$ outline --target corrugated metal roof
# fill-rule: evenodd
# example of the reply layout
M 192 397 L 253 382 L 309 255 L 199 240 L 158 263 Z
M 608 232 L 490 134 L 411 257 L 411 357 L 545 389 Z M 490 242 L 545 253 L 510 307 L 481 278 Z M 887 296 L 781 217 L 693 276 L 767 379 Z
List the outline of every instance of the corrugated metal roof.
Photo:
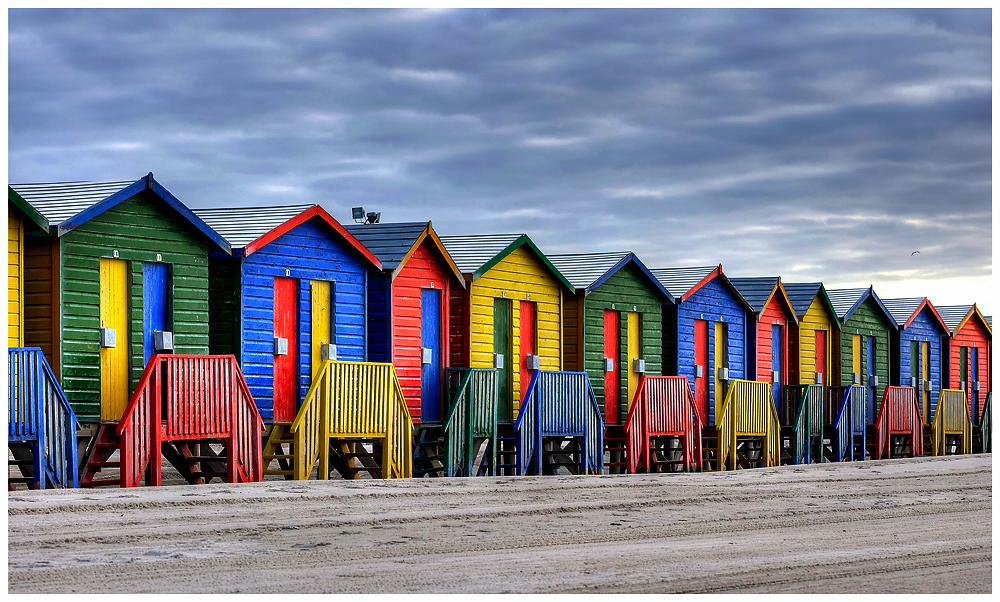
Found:
M 623 259 L 629 255 L 629 251 L 616 252 L 573 254 L 547 255 L 550 261 L 570 282 L 577 289 L 587 289 L 605 275 Z
M 819 282 L 807 283 L 788 283 L 782 282 L 783 286 L 797 316 L 804 316 L 819 292 L 823 284 Z
M 837 314 L 842 321 L 847 313 L 861 297 L 868 293 L 869 288 L 863 288 L 859 289 L 828 289 L 826 292 Z
M 22 198 L 28 202 L 52 224 L 58 224 L 78 214 L 119 191 L 135 183 L 136 179 L 130 181 L 96 182 L 23 183 L 10 185 Z
M 991 330 L 992 330 L 992 316 L 984 316 L 985 319 Z
M 679 268 L 667 268 L 651 269 L 650 271 L 679 303 L 681 297 L 707 276 L 714 270 L 718 268 L 718 264 L 713 266 L 706 266 Z
M 429 222 L 407 222 L 409 223 L 344 224 L 345 228 L 374 254 L 381 261 L 383 270 L 392 271 L 396 269 L 422 233 L 428 226 Z
M 882 299 L 883 304 L 889 311 L 899 328 L 904 325 L 926 298 L 901 298 L 899 299 Z
M 935 308 L 949 329 L 952 334 L 972 308 L 972 304 L 967 305 L 935 306 Z
M 461 272 L 465 274 L 471 274 L 495 257 L 523 234 L 483 234 L 479 235 L 438 236 Z
M 235 248 L 243 247 L 315 205 L 308 204 L 282 206 L 193 209 L 192 211 L 226 239 Z
M 729 280 L 741 295 L 750 305 L 754 312 L 758 314 L 762 312 L 766 303 L 777 283 L 779 277 L 736 278 L 731 277 Z

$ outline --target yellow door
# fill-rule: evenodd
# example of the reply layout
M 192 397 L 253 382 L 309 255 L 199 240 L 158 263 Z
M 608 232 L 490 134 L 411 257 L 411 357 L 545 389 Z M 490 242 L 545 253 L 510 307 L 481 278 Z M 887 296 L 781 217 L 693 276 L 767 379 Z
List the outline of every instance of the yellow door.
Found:
M 311 341 L 311 371 L 314 376 L 319 368 L 321 360 L 320 350 L 323 343 L 333 343 L 332 330 L 332 298 L 331 281 L 311 280 L 311 318 L 312 322 Z
M 129 364 L 129 346 L 127 327 L 127 261 L 119 259 L 100 258 L 100 327 L 115 329 L 115 343 L 113 347 L 100 347 L 101 400 L 101 420 L 118 421 L 126 408 L 129 396 L 128 376 Z
M 930 394 L 927 390 L 926 383 L 930 380 L 929 363 L 929 342 L 925 341 L 921 343 L 921 366 L 922 382 L 920 383 L 924 422 L 926 424 L 930 424 L 929 404 Z
M 727 340 L 726 335 L 726 324 L 721 322 L 714 322 L 714 350 L 713 373 L 715 392 L 715 416 L 718 417 L 725 399 L 725 387 L 726 381 L 721 379 L 720 368 L 728 368 Z
M 852 366 L 852 373 L 857 374 L 860 379 L 864 371 L 862 369 L 862 346 L 861 335 L 857 334 L 852 335 L 852 357 L 853 361 Z M 856 383 L 853 379 L 852 384 L 866 384 L 860 380 L 858 380 Z M 854 378 L 852 374 L 852 379 Z
M 635 360 L 640 358 L 640 315 L 636 312 L 627 312 L 627 327 L 628 383 L 628 402 L 630 409 L 638 386 L 639 379 L 641 375 L 634 370 Z
M 14 347 L 23 346 L 23 223 L 17 215 L 9 213 L 8 222 L 8 258 L 8 347 Z

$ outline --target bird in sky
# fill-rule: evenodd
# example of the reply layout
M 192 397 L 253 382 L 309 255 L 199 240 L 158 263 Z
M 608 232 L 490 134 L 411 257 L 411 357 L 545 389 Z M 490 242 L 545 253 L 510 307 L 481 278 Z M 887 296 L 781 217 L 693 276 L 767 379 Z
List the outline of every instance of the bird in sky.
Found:
M 911 256 L 916 255 L 914 254 L 918 254 L 921 252 L 918 250 L 914 250 L 916 251 L 911 252 Z

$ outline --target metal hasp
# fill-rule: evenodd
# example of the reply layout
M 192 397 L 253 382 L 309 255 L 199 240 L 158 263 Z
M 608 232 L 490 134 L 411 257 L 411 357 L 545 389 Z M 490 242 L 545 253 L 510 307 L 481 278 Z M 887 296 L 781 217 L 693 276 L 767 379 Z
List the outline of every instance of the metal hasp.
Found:
M 703 378 L 704 374 L 704 366 L 699 364 L 695 366 L 695 378 Z
M 273 342 L 273 355 L 278 356 L 284 356 L 288 354 L 288 339 L 281 337 L 274 337 Z
M 423 347 L 421 349 L 421 364 L 431 364 L 433 360 L 433 350 L 429 348 Z
M 320 356 L 321 360 L 337 360 L 337 346 L 332 343 L 327 343 L 325 342 L 320 344 Z
M 914 457 L 923 455 L 923 423 L 914 388 L 889 386 L 885 390 L 875 423 L 876 433 L 875 459 L 899 457 Z
M 587 373 L 537 370 L 533 372 L 514 425 L 517 431 L 516 452 L 516 469 L 518 475 L 559 474 L 559 468 L 565 468 L 575 474 L 601 474 L 604 463 L 604 448 L 603 444 L 604 422 L 590 383 Z
M 702 470 L 702 430 L 704 420 L 697 408 L 686 377 L 680 376 L 643 376 L 640 380 L 636 396 L 631 406 L 625 425 L 626 468 L 628 473 L 664 471 L 679 467 L 685 471 Z M 654 448 L 655 441 L 666 437 L 675 437 L 681 440 L 681 452 L 678 460 L 658 454 Z
M 604 358 L 604 372 L 614 372 L 614 358 Z
M 104 327 L 99 328 L 100 347 L 105 348 L 116 348 L 116 329 Z
M 726 381 L 730 380 L 729 372 L 729 368 L 723 367 L 718 368 L 718 376 L 719 380 Z
M 173 342 L 173 333 L 169 331 L 154 330 L 154 350 L 157 352 L 173 351 L 174 347 Z
M 504 354 L 498 353 L 494 353 L 494 368 L 500 369 L 504 369 Z
M 9 484 L 22 483 L 33 489 L 43 489 L 49 487 L 78 487 L 78 474 L 76 433 L 78 426 L 77 419 L 40 348 L 8 348 L 8 371 L 9 385 L 8 414 L 8 449 L 20 471 L 20 476 L 8 476 Z
M 644 373 L 646 371 L 645 360 L 636 358 L 633 360 L 633 364 L 632 368 L 633 372 L 640 374 Z
M 525 367 L 529 370 L 539 370 L 541 365 L 540 356 L 530 354 L 525 356 Z

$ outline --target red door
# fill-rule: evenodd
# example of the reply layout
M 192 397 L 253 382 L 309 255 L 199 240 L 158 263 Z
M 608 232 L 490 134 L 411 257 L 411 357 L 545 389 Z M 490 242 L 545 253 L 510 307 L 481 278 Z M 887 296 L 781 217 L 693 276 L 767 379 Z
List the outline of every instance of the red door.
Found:
M 273 366 L 274 370 L 273 391 L 273 400 L 274 422 L 293 422 L 296 416 L 297 394 L 297 318 L 297 279 L 275 276 L 274 283 L 274 337 L 285 339 L 287 346 L 287 353 L 278 355 L 279 349 L 276 343 Z
M 535 317 L 535 303 L 528 301 L 520 301 L 519 305 L 520 367 L 520 388 L 522 399 L 527 389 L 533 371 L 527 368 L 527 356 L 536 354 Z
M 821 330 L 815 330 L 815 364 L 814 368 L 816 373 L 822 374 L 822 383 L 824 386 L 828 385 L 826 371 L 826 332 Z
M 612 370 L 604 372 L 604 396 L 605 422 L 609 424 L 619 424 L 620 391 L 619 372 L 619 315 L 617 311 L 611 310 L 604 310 L 604 358 L 611 359 L 612 363 Z
M 695 401 L 703 418 L 708 421 L 708 377 L 711 371 L 708 364 L 708 322 L 704 320 L 694 320 L 694 358 L 695 368 L 694 391 Z M 697 376 L 700 371 L 702 376 Z

